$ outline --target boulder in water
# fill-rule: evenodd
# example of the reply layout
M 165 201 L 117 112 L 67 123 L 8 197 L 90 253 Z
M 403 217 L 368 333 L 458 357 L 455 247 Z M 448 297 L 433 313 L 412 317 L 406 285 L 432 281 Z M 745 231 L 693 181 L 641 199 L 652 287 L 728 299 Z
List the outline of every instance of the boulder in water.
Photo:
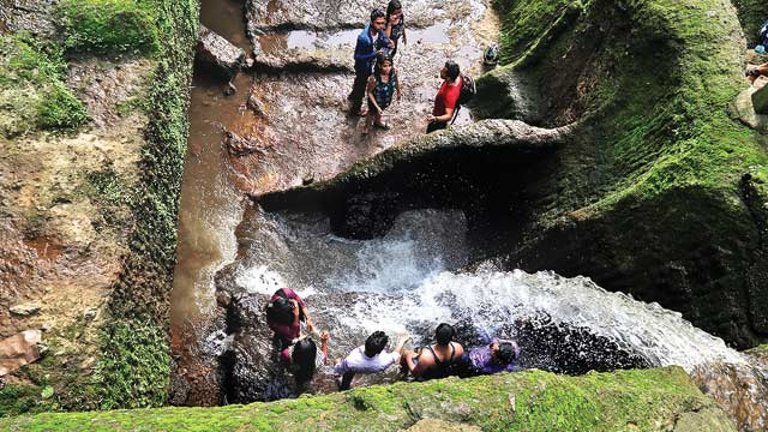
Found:
M 245 52 L 232 44 L 223 37 L 204 26 L 200 25 L 199 38 L 197 46 L 197 61 L 214 67 L 223 75 L 227 77 L 232 77 L 238 71 L 245 56 Z

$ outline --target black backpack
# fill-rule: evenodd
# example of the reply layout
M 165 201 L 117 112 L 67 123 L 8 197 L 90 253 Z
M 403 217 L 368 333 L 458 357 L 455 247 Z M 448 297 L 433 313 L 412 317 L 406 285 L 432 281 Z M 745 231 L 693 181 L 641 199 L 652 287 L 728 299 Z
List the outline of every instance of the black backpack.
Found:
M 758 43 L 764 46 L 768 49 L 768 21 L 766 21 L 762 26 L 758 32 L 759 34 Z
M 462 85 L 459 96 L 457 100 L 457 106 L 454 112 L 453 117 L 451 120 L 451 125 L 454 123 L 458 115 L 459 110 L 461 106 L 467 103 L 475 96 L 477 92 L 475 83 L 474 79 L 470 76 L 462 73 Z
M 459 97 L 457 101 L 457 105 L 463 105 L 469 102 L 476 94 L 476 87 L 474 79 L 470 76 L 465 74 L 462 77 L 462 86 Z

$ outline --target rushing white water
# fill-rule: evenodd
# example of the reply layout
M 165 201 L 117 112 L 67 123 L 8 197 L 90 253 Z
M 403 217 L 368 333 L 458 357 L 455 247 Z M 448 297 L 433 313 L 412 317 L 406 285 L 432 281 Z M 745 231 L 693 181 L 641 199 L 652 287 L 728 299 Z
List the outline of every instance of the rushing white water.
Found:
M 612 341 L 620 351 L 641 357 L 650 366 L 679 365 L 690 371 L 698 365 L 719 361 L 738 364 L 745 362 L 740 354 L 726 346 L 722 340 L 694 327 L 678 313 L 664 309 L 657 304 L 640 302 L 622 293 L 609 293 L 586 277 L 564 278 L 550 272 L 530 274 L 520 271 L 504 272 L 487 265 L 471 273 L 458 270 L 467 262 L 464 221 L 460 212 L 419 211 L 404 214 L 385 238 L 369 241 L 351 241 L 330 235 L 327 220 L 310 221 L 278 217 L 262 226 L 270 233 L 254 244 L 251 259 L 238 273 L 236 284 L 248 291 L 269 294 L 281 286 L 293 286 L 319 314 L 338 327 L 330 329 L 351 338 L 382 329 L 392 334 L 407 330 L 419 336 L 439 322 L 462 323 L 479 341 L 493 336 L 521 337 L 516 326 L 545 315 L 548 322 Z M 584 346 L 584 341 L 574 342 L 574 356 L 600 355 L 600 348 Z

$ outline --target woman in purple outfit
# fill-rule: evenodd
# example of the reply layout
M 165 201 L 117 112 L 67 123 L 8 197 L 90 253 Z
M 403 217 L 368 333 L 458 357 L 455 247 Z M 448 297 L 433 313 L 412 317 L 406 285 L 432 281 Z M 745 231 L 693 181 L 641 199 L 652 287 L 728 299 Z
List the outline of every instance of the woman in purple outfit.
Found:
M 520 348 L 513 340 L 502 340 L 494 338 L 489 345 L 472 349 L 467 352 L 464 359 L 467 365 L 474 374 L 490 374 L 507 371 L 508 372 L 520 370 L 519 366 L 515 364 L 520 355 Z

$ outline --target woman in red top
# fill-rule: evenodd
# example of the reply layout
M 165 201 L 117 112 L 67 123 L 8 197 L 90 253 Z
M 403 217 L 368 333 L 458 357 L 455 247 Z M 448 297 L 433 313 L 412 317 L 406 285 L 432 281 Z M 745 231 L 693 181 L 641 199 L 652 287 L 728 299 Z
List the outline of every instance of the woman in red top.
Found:
M 440 72 L 440 77 L 444 80 L 437 94 L 432 115 L 428 116 L 428 124 L 427 133 L 446 128 L 451 120 L 457 107 L 457 103 L 462 87 L 462 81 L 458 64 L 453 61 L 447 61 Z

